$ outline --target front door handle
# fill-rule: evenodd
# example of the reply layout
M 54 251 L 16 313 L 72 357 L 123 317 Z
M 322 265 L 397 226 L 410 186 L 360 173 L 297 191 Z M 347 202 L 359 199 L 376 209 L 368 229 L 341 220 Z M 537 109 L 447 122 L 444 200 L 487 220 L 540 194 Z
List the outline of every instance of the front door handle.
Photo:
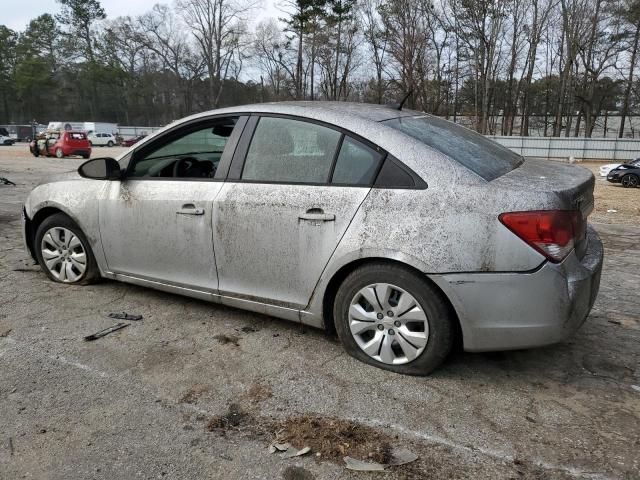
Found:
M 323 209 L 317 208 L 312 208 L 307 210 L 304 214 L 299 214 L 299 219 L 303 220 L 318 221 L 335 221 L 335 214 L 329 213 L 324 213 Z
M 196 208 L 195 205 L 191 204 L 184 204 L 180 210 L 176 212 L 177 214 L 184 215 L 203 215 L 205 212 L 205 210 L 201 208 Z

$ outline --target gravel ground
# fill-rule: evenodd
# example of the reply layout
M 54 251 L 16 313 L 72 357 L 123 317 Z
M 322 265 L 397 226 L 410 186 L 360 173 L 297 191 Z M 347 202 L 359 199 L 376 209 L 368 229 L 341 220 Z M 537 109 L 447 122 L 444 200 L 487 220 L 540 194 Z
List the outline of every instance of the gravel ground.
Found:
M 25 153 L 26 146 L 0 147 L 0 175 L 19 184 L 0 188 L 0 478 L 66 479 L 205 478 L 363 479 L 368 478 L 638 478 L 640 474 L 640 250 L 640 224 L 637 207 L 640 190 L 626 191 L 597 181 L 596 226 L 605 244 L 606 256 L 600 294 L 590 317 L 574 338 L 560 345 L 535 350 L 482 354 L 455 353 L 439 371 L 427 378 L 405 377 L 366 366 L 346 355 L 334 338 L 292 323 L 143 288 L 107 281 L 84 288 L 54 284 L 29 262 L 21 245 L 20 206 L 33 185 L 46 175 L 76 168 L 82 159 L 36 159 Z M 418 461 L 377 473 L 359 473 L 344 469 L 342 454 L 381 459 L 387 449 L 404 446 L 419 455 Z M 82 337 L 115 323 L 105 315 L 123 310 L 144 315 L 144 320 L 94 342 L 83 342 Z M 276 438 L 302 447 L 309 443 L 315 450 L 305 456 L 287 460 L 268 452 L 268 444 Z M 95 155 L 114 155 L 116 148 L 95 149 Z M 609 201 L 618 212 L 615 216 L 602 210 Z
M 629 225 L 640 226 L 640 188 L 631 189 L 622 187 L 622 185 L 609 183 L 604 177 L 600 177 L 598 169 L 602 164 L 597 162 L 585 162 L 578 164 L 590 169 L 596 177 L 596 181 L 594 193 L 595 201 L 595 209 L 590 218 L 591 221 L 616 225 L 624 224 Z

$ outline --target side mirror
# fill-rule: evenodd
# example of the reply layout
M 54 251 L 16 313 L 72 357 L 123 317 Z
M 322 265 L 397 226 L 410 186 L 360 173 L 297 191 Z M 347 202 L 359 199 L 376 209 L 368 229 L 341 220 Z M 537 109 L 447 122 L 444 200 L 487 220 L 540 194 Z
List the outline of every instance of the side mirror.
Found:
M 120 164 L 115 159 L 106 157 L 108 158 L 100 158 L 92 159 L 84 163 L 79 167 L 78 172 L 82 177 L 91 179 L 104 180 L 116 180 L 122 178 Z

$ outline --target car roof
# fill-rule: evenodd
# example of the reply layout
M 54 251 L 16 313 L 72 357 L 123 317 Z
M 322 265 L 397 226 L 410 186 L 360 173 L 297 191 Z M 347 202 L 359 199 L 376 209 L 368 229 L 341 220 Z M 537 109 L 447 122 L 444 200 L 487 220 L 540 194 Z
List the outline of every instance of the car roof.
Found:
M 377 122 L 399 117 L 416 115 L 423 113 L 410 110 L 399 110 L 393 106 L 350 102 L 328 101 L 283 101 L 252 104 L 223 108 L 199 113 L 188 118 L 195 118 L 228 113 L 269 113 L 300 116 L 309 118 L 332 117 L 335 124 L 340 124 L 339 117 L 348 117 Z M 180 122 L 186 120 L 181 118 Z
M 288 101 L 281 102 L 252 104 L 223 108 L 202 112 L 176 121 L 149 135 L 134 148 L 140 148 L 168 130 L 186 123 L 215 116 L 253 114 L 273 114 L 288 115 L 315 120 L 340 127 L 372 142 L 403 162 L 420 175 L 443 169 L 443 165 L 448 165 L 449 172 L 460 171 L 463 176 L 472 177 L 470 171 L 448 157 L 416 139 L 379 122 L 395 118 L 427 114 L 411 110 L 399 110 L 393 106 L 347 102 L 315 101 Z M 119 158 L 125 157 L 125 151 Z

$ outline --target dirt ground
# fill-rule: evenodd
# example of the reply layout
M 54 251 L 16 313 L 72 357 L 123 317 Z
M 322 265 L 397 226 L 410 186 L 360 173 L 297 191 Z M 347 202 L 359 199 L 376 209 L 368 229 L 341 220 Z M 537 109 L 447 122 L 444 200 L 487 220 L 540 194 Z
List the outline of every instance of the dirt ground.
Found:
M 600 177 L 598 169 L 604 162 L 585 162 L 578 165 L 590 169 L 596 177 L 595 190 L 594 188 L 595 208 L 590 217 L 590 221 L 616 225 L 623 224 L 640 226 L 640 188 L 625 188 L 618 184 L 608 183 L 604 177 Z
M 533 350 L 483 354 L 454 353 L 440 370 L 426 378 L 404 377 L 367 366 L 346 355 L 335 339 L 317 331 L 272 318 L 108 280 L 85 288 L 53 284 L 28 259 L 21 244 L 20 207 L 30 189 L 47 175 L 77 168 L 82 159 L 34 159 L 19 146 L 0 148 L 0 173 L 18 186 L 0 186 L 0 479 L 198 479 L 202 478 L 255 479 L 640 478 L 640 224 L 637 207 L 640 189 L 629 191 L 597 181 L 596 213 L 591 217 L 604 242 L 606 255 L 599 297 L 587 322 L 573 338 L 556 346 Z M 345 470 L 343 456 L 384 461 L 398 447 L 406 447 L 420 457 L 414 462 L 372 474 Z M 143 315 L 145 319 L 92 343 L 81 338 L 115 323 L 107 313 L 124 311 Z M 267 449 L 275 441 L 311 447 L 309 454 L 288 459 Z M 95 149 L 94 155 L 114 155 L 117 149 Z

